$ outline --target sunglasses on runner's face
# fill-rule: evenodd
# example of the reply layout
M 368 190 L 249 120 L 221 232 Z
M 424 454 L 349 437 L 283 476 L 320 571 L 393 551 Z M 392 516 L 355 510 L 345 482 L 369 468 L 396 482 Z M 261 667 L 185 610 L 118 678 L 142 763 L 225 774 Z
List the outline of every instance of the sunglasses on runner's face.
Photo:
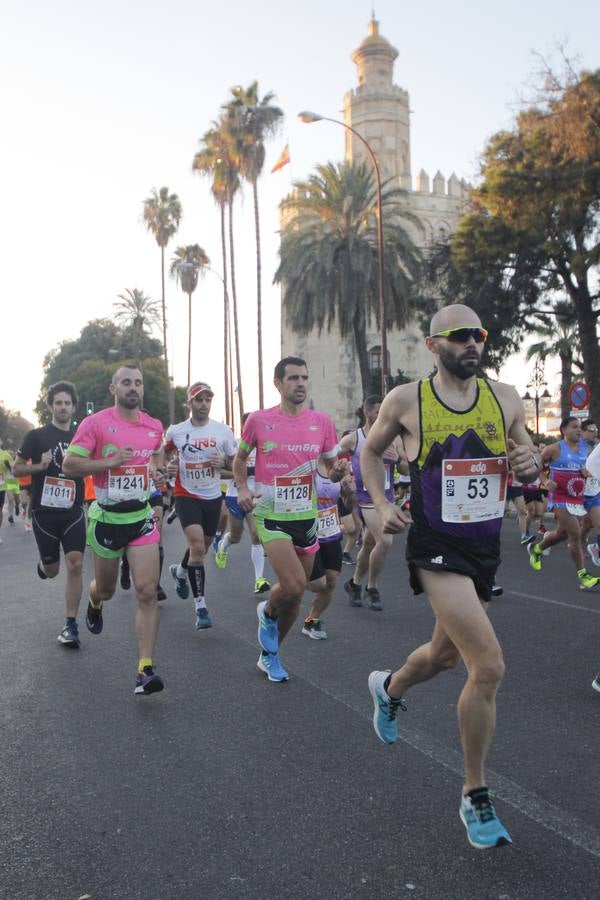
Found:
M 471 337 L 478 343 L 485 343 L 489 332 L 485 328 L 471 327 L 459 327 L 450 329 L 431 335 L 431 337 L 444 337 L 451 342 L 460 343 L 467 343 Z

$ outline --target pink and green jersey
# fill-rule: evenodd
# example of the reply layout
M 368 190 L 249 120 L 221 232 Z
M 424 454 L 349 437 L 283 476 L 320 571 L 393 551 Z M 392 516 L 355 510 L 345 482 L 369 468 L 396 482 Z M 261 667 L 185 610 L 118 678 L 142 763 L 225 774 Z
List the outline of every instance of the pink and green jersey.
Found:
M 120 417 L 115 407 L 111 407 L 86 417 L 79 425 L 67 452 L 91 459 L 103 459 L 124 448 L 132 448 L 134 456 L 119 466 L 92 474 L 97 502 L 104 510 L 113 510 L 117 512 L 137 512 L 145 510 L 150 491 L 149 463 L 151 455 L 162 449 L 163 429 L 161 422 L 141 410 L 136 421 L 129 421 Z
M 339 447 L 334 423 L 328 415 L 308 408 L 297 416 L 287 416 L 277 407 L 253 412 L 246 421 L 239 446 L 249 454 L 256 447 L 255 492 L 260 495 L 255 508 L 255 516 L 282 521 L 314 519 L 317 514 L 317 493 L 315 485 L 315 474 L 319 458 L 333 459 L 338 455 Z

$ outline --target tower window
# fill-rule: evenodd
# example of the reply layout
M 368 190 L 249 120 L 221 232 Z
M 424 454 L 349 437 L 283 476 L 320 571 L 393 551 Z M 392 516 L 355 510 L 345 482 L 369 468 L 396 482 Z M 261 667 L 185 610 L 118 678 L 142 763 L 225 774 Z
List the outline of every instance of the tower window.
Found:
M 381 348 L 380 346 L 374 346 L 368 352 L 368 361 L 369 371 L 373 374 L 381 371 L 381 365 L 382 361 Z M 387 369 L 389 372 L 390 364 L 390 355 L 388 350 L 386 354 L 387 356 Z

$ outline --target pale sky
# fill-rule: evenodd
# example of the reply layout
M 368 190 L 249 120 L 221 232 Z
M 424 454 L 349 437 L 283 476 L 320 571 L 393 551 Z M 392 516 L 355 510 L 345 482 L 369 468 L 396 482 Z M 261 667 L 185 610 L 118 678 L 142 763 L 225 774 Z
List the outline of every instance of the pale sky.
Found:
M 295 117 L 304 108 L 339 117 L 344 93 L 356 85 L 356 71 L 349 55 L 366 35 L 371 2 L 263 0 L 258 6 L 231 0 L 216 4 L 189 0 L 101 0 L 3 0 L 0 36 L 0 164 L 4 213 L 0 218 L 3 341 L 0 400 L 30 418 L 38 395 L 44 354 L 63 339 L 75 338 L 88 319 L 110 316 L 116 295 L 133 287 L 160 298 L 160 259 L 158 246 L 142 225 L 142 203 L 153 187 L 168 186 L 183 202 L 183 223 L 167 251 L 167 260 L 177 245 L 199 242 L 220 272 L 219 218 L 206 181 L 191 173 L 191 162 L 199 140 L 229 96 L 229 87 L 258 80 L 261 95 L 273 90 L 286 116 L 281 132 L 270 144 L 260 191 L 262 212 L 265 385 L 271 385 L 273 364 L 279 359 L 279 291 L 270 285 L 278 260 L 278 205 L 294 179 L 306 178 L 316 163 L 343 158 L 343 129 L 326 123 L 303 125 Z M 599 5 L 591 0 L 506 0 L 502 3 L 422 1 L 379 0 L 375 8 L 382 34 L 399 50 L 394 81 L 410 92 L 412 169 L 475 179 L 478 157 L 489 135 L 509 124 L 536 64 L 534 50 L 550 57 L 561 43 L 579 67 L 598 68 Z M 195 292 L 192 379 L 208 381 L 215 390 L 214 415 L 222 412 L 222 292 L 219 280 L 209 273 Z M 254 245 L 251 193 L 237 207 L 237 275 L 241 320 L 245 405 L 251 409 L 257 403 Z M 175 382 L 185 383 L 187 362 L 186 298 L 170 279 L 167 288 Z M 502 374 L 523 392 L 529 371 L 513 363 Z M 274 176 L 268 173 L 288 140 L 293 163 Z

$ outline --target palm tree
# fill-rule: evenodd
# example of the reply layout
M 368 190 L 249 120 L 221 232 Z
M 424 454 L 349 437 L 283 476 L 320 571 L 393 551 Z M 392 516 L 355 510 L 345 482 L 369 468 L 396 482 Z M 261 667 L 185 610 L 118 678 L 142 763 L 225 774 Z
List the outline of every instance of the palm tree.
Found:
M 212 178 L 211 191 L 220 211 L 224 301 L 223 305 L 224 313 L 223 339 L 224 343 L 224 380 L 227 423 L 233 425 L 233 387 L 231 375 L 228 276 L 225 210 L 232 203 L 233 195 L 239 186 L 235 187 L 235 179 L 227 155 L 225 143 L 218 123 L 213 123 L 212 127 L 202 137 L 199 150 L 195 154 L 192 165 L 192 170 Z M 232 241 L 232 233 L 230 228 L 230 237 Z M 238 367 L 238 382 L 240 377 Z
M 191 385 L 191 354 L 192 332 L 192 304 L 191 300 L 192 294 L 196 289 L 200 275 L 204 273 L 204 267 L 209 265 L 210 261 L 204 250 L 197 244 L 177 247 L 170 268 L 170 274 L 178 280 L 183 292 L 188 295 L 188 351 L 187 384 Z
M 131 329 L 132 342 L 136 358 L 141 359 L 144 335 L 151 333 L 153 327 L 160 325 L 161 318 L 160 313 L 160 303 L 144 294 L 142 290 L 135 289 L 125 289 L 125 294 L 118 294 L 119 302 L 113 303 L 115 320 L 125 327 Z
M 225 120 L 230 134 L 231 151 L 241 176 L 251 185 L 253 194 L 255 229 L 257 285 L 257 332 L 259 395 L 259 408 L 264 407 L 262 338 L 262 303 L 260 225 L 257 181 L 263 169 L 265 158 L 265 140 L 276 132 L 283 116 L 283 110 L 270 104 L 275 95 L 270 91 L 261 99 L 258 94 L 258 81 L 253 81 L 247 89 L 235 87 L 230 90 L 234 98 L 223 107 L 226 112 Z
M 529 347 L 526 353 L 526 360 L 537 358 L 544 363 L 548 357 L 558 357 L 560 362 L 561 386 L 560 390 L 561 404 L 561 418 L 569 415 L 571 406 L 569 395 L 570 388 L 573 378 L 573 369 L 577 368 L 583 372 L 583 362 L 574 355 L 579 344 L 577 319 L 571 302 L 560 301 L 555 304 L 554 311 L 550 314 L 536 313 L 539 323 L 532 329 L 542 339 Z
M 279 266 L 273 280 L 281 284 L 286 319 L 295 332 L 307 334 L 316 326 L 320 334 L 324 326 L 329 332 L 336 324 L 343 340 L 352 337 L 358 359 L 364 396 L 369 392 L 370 376 L 365 332 L 374 317 L 379 327 L 377 230 L 376 221 L 376 188 L 372 171 L 364 163 L 320 164 L 307 181 L 295 183 L 293 193 L 284 201 L 283 210 L 289 219 L 282 229 Z M 384 186 L 382 198 L 387 326 L 405 326 L 411 314 L 411 294 L 420 266 L 420 253 L 401 222 L 409 221 L 417 226 L 417 220 L 403 208 L 400 202 L 404 192 L 397 188 Z
M 167 318 L 166 313 L 164 251 L 169 241 L 177 231 L 182 215 L 182 208 L 177 194 L 169 194 L 169 187 L 161 187 L 159 191 L 153 188 L 150 196 L 144 202 L 144 210 L 143 215 L 147 230 L 153 234 L 161 252 L 161 286 L 163 341 L 164 358 L 168 389 L 170 424 L 174 422 L 174 393 L 170 378 L 169 371 L 167 340 Z

